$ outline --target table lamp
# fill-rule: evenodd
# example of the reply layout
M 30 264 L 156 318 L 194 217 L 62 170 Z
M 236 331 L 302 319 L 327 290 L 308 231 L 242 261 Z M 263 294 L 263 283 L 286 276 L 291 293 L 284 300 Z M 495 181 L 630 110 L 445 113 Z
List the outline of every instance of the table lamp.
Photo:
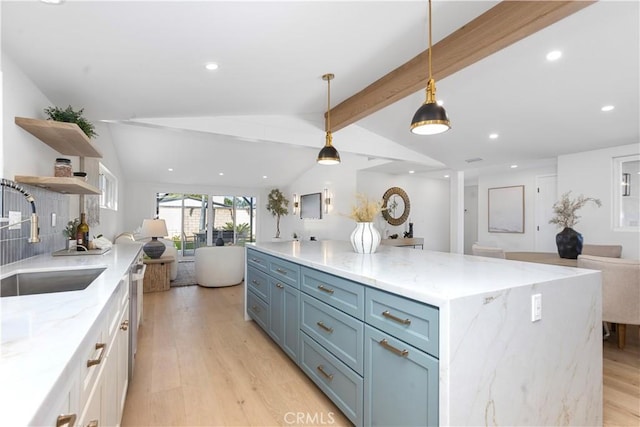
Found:
M 143 221 L 141 233 L 143 237 L 151 237 L 151 240 L 143 246 L 143 251 L 148 257 L 153 259 L 160 258 L 166 249 L 164 244 L 156 239 L 159 237 L 163 237 L 168 235 L 165 220 L 161 219 L 144 219 Z

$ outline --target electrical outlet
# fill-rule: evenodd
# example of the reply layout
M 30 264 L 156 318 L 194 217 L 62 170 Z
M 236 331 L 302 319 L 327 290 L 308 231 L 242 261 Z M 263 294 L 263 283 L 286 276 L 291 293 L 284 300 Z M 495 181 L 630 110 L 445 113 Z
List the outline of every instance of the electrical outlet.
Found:
M 531 321 L 534 322 L 541 320 L 542 317 L 541 294 L 534 294 L 531 298 Z
M 20 230 L 21 228 L 21 224 L 19 224 L 22 220 L 21 212 L 19 211 L 9 211 L 9 224 L 15 224 L 10 226 L 8 229 L 11 230 Z

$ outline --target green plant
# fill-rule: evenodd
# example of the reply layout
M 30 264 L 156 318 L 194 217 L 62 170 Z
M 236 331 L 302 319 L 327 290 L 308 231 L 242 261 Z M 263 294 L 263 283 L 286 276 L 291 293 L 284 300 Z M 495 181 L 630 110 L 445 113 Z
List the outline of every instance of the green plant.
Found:
M 67 225 L 63 231 L 63 234 L 69 239 L 75 239 L 76 237 L 77 231 L 77 227 L 80 223 L 80 219 L 79 218 L 75 218 L 75 219 L 68 222 Z
M 577 215 L 577 211 L 590 201 L 594 203 L 599 207 L 601 207 L 601 201 L 598 199 L 586 197 L 582 194 L 575 199 L 571 200 L 570 195 L 571 191 L 565 192 L 567 193 L 562 194 L 560 200 L 553 204 L 553 209 L 555 216 L 549 220 L 549 224 L 555 224 L 562 228 L 571 228 L 577 223 L 580 216 Z
M 58 107 L 50 107 L 43 110 L 51 120 L 62 122 L 74 123 L 78 125 L 83 132 L 90 138 L 94 137 L 99 135 L 95 131 L 94 125 L 85 118 L 83 116 L 83 108 L 75 112 L 70 105 L 65 110 Z
M 272 189 L 268 195 L 268 202 L 266 206 L 267 211 L 271 213 L 276 219 L 276 233 L 275 238 L 280 238 L 280 220 L 281 216 L 288 214 L 288 207 L 289 201 L 279 189 Z

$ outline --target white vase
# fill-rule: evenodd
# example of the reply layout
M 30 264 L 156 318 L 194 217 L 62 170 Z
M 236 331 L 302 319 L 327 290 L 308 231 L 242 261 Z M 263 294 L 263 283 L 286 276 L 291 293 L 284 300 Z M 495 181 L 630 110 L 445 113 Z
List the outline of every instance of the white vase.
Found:
M 351 234 L 350 239 L 355 252 L 365 254 L 374 253 L 377 249 L 380 243 L 381 238 L 379 233 L 372 222 L 358 222 L 355 229 Z

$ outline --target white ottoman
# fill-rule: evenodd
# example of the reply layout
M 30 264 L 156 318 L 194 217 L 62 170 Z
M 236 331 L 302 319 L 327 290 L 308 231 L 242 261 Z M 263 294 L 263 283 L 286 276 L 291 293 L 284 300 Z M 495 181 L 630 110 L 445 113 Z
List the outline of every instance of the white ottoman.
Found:
M 220 287 L 236 285 L 241 283 L 244 277 L 245 248 L 240 246 L 208 246 L 195 249 L 195 265 L 196 281 L 198 285 L 205 287 Z

